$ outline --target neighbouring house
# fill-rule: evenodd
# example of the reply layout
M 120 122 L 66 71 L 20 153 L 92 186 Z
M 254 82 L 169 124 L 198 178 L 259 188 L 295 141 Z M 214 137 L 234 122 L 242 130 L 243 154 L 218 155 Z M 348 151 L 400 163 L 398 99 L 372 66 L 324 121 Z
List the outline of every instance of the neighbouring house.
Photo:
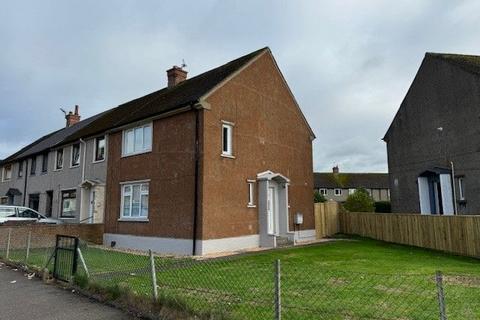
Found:
M 67 157 L 73 145 L 81 141 L 94 145 L 95 137 L 105 137 L 107 154 L 105 201 L 105 244 L 121 248 L 150 249 L 158 252 L 181 254 L 201 254 L 258 247 L 270 248 L 286 242 L 315 239 L 313 204 L 311 191 L 313 187 L 312 142 L 315 137 L 268 48 L 264 48 L 189 79 L 185 70 L 175 66 L 167 71 L 167 86 L 160 90 L 123 104 L 91 119 L 89 123 L 49 145 L 53 157 L 61 145 Z M 17 156 L 3 161 L 4 176 L 11 176 L 11 165 L 18 166 Z M 89 181 L 104 181 L 103 177 L 87 177 L 72 184 L 82 186 Z M 5 182 L 5 192 L 12 188 L 23 194 L 22 185 L 11 186 Z M 85 158 L 92 159 L 91 153 Z
M 480 163 L 479 107 L 480 103 L 480 56 L 451 54 L 427 53 L 407 93 L 384 138 L 387 145 L 391 192 L 392 212 L 406 212 L 428 214 L 480 214 L 480 208 Z
M 341 173 L 338 166 L 334 166 L 331 172 L 314 172 L 314 190 L 317 191 L 324 196 L 328 200 L 333 200 L 339 202 L 345 202 L 350 194 L 354 193 L 358 188 L 365 188 L 375 201 L 390 201 L 389 184 L 388 173 Z
M 66 114 L 66 126 L 42 137 L 0 162 L 0 204 L 26 206 L 38 211 L 50 217 L 57 218 L 69 223 L 98 223 L 103 222 L 104 210 L 104 193 L 106 178 L 106 146 L 105 135 L 90 136 L 87 140 L 80 138 L 67 142 L 69 137 L 89 125 L 103 114 L 80 121 L 79 107 L 75 106 L 74 111 Z

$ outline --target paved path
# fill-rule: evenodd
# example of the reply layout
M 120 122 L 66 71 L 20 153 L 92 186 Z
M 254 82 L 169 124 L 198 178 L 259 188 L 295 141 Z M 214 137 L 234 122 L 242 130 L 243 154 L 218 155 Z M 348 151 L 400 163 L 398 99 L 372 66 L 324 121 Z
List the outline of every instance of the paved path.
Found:
M 53 285 L 46 285 L 40 280 L 36 278 L 29 280 L 24 275 L 22 271 L 15 271 L 4 265 L 0 265 L 0 319 L 3 320 L 73 320 L 114 320 L 132 320 L 134 318 L 116 309 L 101 304 L 67 290 L 59 288 Z

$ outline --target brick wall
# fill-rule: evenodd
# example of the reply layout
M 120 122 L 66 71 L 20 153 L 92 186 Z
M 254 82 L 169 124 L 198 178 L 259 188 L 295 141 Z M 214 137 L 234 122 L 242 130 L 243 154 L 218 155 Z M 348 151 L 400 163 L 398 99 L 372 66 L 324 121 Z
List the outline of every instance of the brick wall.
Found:
M 9 229 L 10 231 L 10 249 L 21 248 L 25 248 L 29 232 L 31 232 L 31 248 L 38 248 L 54 246 L 57 233 L 58 234 L 75 236 L 85 241 L 97 244 L 102 244 L 103 240 L 104 224 L 67 224 L 63 225 L 33 225 L 11 226 L 0 226 L 0 248 L 5 248 L 7 243 Z

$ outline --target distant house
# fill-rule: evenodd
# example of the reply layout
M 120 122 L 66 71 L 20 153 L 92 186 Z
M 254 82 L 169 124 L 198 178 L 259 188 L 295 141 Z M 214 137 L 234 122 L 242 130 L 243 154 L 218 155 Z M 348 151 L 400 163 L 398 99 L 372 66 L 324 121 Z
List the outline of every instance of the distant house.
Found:
M 384 138 L 387 146 L 393 212 L 410 212 L 426 214 L 480 214 L 480 118 L 480 56 L 449 54 L 427 53 L 407 93 Z
M 344 202 L 348 197 L 348 195 L 354 193 L 356 189 L 361 188 L 366 189 L 375 201 L 390 201 L 388 173 L 340 173 L 337 165 L 332 170 L 332 172 L 318 172 L 314 173 L 314 186 L 315 190 L 322 194 L 329 200 L 334 200 L 340 202 Z

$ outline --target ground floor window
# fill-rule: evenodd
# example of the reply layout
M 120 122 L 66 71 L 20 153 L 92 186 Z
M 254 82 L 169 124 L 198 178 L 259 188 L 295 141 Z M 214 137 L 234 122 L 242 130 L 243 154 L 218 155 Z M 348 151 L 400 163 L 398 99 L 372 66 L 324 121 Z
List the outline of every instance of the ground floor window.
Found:
M 248 187 L 248 202 L 247 206 L 250 207 L 255 207 L 254 196 L 254 188 L 255 182 L 256 181 L 250 180 L 247 181 Z
M 64 218 L 73 218 L 75 217 L 76 207 L 76 190 L 63 190 L 61 194 L 61 217 Z
M 0 205 L 7 205 L 8 203 L 9 198 L 7 197 L 0 197 Z
M 149 183 L 131 183 L 122 185 L 121 214 L 121 218 L 148 218 L 149 187 Z

